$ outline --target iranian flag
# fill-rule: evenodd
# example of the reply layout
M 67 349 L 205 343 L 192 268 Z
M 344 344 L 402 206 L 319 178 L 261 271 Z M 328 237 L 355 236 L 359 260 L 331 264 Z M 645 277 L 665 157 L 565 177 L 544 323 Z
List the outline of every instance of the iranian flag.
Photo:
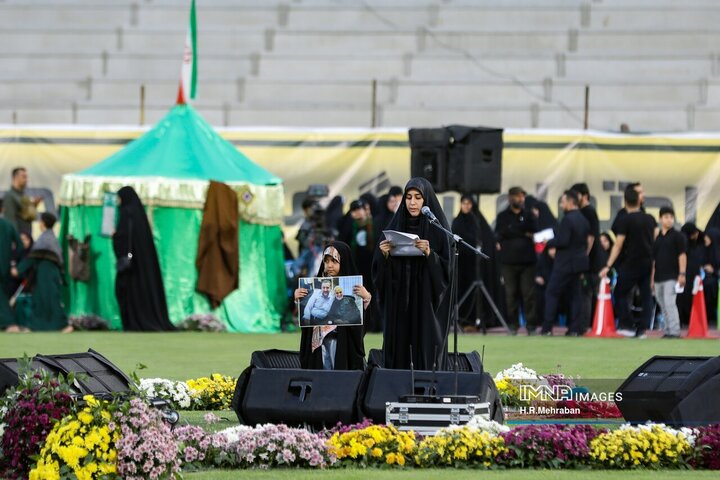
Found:
M 188 29 L 186 37 L 183 58 L 180 83 L 177 100 L 177 104 L 187 104 L 196 98 L 197 74 L 197 38 L 196 17 L 195 0 L 192 0 L 190 14 Z

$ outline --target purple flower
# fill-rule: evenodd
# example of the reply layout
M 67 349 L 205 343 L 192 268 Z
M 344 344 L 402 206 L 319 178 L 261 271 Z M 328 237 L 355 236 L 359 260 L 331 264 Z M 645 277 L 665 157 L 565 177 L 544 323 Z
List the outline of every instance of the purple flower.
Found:
M 509 451 L 498 459 L 499 463 L 509 466 L 555 468 L 576 466 L 584 463 L 589 456 L 589 444 L 592 439 L 603 431 L 587 425 L 570 426 L 558 425 L 527 425 L 516 427 L 509 431 L 501 434 Z
M 714 470 L 720 470 L 720 424 L 716 424 L 698 428 L 695 443 L 694 454 L 689 463 L 694 468 L 704 468 Z

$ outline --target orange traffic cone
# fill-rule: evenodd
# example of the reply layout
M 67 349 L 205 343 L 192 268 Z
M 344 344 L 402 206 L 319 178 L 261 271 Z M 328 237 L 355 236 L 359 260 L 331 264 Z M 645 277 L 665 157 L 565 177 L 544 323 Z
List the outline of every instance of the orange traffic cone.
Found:
M 695 277 L 693 287 L 693 298 L 687 338 L 708 338 L 708 324 L 702 279 L 699 275 Z
M 591 330 L 585 336 L 598 337 L 606 337 L 617 338 L 622 336 L 616 333 L 615 324 L 615 320 L 611 297 L 610 286 L 610 280 L 605 276 L 601 281 L 597 300 L 596 309 L 594 313 L 593 325 Z

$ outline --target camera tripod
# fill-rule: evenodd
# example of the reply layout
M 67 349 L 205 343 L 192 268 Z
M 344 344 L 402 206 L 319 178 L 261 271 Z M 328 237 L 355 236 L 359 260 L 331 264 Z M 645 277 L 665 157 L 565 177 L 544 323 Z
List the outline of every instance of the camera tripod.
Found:
M 483 280 L 478 276 L 476 280 L 469 286 L 458 302 L 458 306 L 463 305 L 472 294 L 475 293 L 476 313 L 477 311 L 477 307 L 480 303 L 480 295 L 481 293 L 490 306 L 495 316 L 507 331 L 510 332 L 510 329 L 492 297 L 489 293 Z M 483 334 L 487 334 L 487 327 L 485 322 L 482 318 L 478 317 L 476 319 L 476 325 L 481 328 Z

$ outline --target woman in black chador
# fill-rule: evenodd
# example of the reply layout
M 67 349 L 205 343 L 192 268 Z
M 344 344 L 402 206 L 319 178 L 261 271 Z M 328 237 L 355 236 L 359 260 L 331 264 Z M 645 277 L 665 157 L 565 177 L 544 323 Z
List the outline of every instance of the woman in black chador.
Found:
M 305 369 L 348 370 L 363 370 L 365 366 L 365 354 L 363 340 L 363 325 L 352 326 L 334 325 L 327 326 L 303 327 L 301 333 L 300 356 L 301 367 Z M 342 242 L 334 241 L 327 244 L 324 250 L 322 263 L 316 277 L 356 276 L 360 274 L 352 257 L 350 247 Z M 367 308 L 371 300 L 371 294 L 361 285 L 356 285 L 353 289 L 353 294 L 363 299 L 363 307 L 366 313 L 371 312 Z M 299 287 L 295 292 L 294 299 L 298 301 L 307 296 L 309 290 Z M 331 292 L 332 297 L 336 294 Z
M 113 236 L 113 249 L 118 260 L 115 287 L 116 298 L 119 306 L 123 329 L 127 331 L 166 331 L 175 329 L 169 319 L 165 293 L 157 254 L 151 229 L 143 206 L 136 192 L 131 187 L 127 186 L 117 191 L 120 203 L 116 231 Z M 128 254 L 132 254 L 131 260 Z
M 447 235 L 429 223 L 429 219 L 421 213 L 421 208 L 427 205 L 445 229 L 450 229 L 431 184 L 425 178 L 412 178 L 405 187 L 403 201 L 386 229 L 415 234 L 419 237 L 414 245 L 422 252 L 422 256 L 395 256 L 391 254 L 392 244 L 387 240 L 381 241 L 373 259 L 373 276 L 379 308 L 384 319 L 383 363 L 386 368 L 410 369 L 410 347 L 412 344 L 412 359 L 415 369 L 430 370 L 435 363 L 439 370 L 445 369 L 447 361 L 447 344 L 450 273 L 450 250 Z

